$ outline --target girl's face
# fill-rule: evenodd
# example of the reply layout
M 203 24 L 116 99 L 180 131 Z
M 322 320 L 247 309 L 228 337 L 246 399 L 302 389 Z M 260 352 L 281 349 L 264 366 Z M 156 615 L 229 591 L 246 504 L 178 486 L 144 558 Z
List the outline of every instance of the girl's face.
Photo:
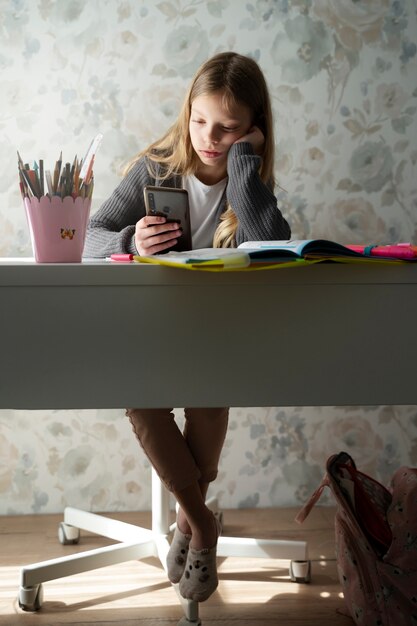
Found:
M 245 104 L 238 104 L 226 109 L 223 102 L 221 92 L 208 95 L 203 95 L 196 97 L 191 106 L 191 112 L 189 128 L 191 143 L 200 160 L 200 166 L 197 172 L 197 178 L 208 184 L 214 184 L 226 176 L 227 170 L 227 157 L 229 149 L 235 141 L 246 135 L 252 124 L 252 112 Z

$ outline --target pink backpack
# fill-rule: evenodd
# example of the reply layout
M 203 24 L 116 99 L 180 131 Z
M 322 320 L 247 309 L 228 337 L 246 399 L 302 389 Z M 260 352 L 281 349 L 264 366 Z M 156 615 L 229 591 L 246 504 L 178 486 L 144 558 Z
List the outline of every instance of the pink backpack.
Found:
M 400 467 L 393 476 L 390 490 L 357 469 L 353 460 L 347 453 L 342 452 L 327 459 L 326 476 L 296 517 L 296 521 L 301 524 L 321 495 L 325 486 L 330 488 L 336 500 L 337 508 L 335 518 L 336 552 L 338 572 L 346 604 L 354 621 L 357 626 L 417 626 L 417 468 Z

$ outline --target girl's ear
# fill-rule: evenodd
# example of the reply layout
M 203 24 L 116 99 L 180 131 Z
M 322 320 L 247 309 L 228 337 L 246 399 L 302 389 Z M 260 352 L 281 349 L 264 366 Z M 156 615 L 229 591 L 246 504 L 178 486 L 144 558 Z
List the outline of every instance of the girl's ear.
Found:
M 257 124 L 263 133 L 265 136 L 266 134 L 266 122 L 265 115 L 262 113 L 258 118 Z
M 261 114 L 257 116 L 256 115 L 253 124 L 253 125 L 259 127 L 264 135 L 266 134 L 266 130 L 265 115 L 263 114 Z

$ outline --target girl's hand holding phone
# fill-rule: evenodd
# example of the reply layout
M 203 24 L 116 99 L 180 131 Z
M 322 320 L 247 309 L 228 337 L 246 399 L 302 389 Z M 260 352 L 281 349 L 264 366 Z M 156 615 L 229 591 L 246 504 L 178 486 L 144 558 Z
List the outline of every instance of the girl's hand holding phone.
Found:
M 136 223 L 135 230 L 135 244 L 139 255 L 144 256 L 153 255 L 168 249 L 175 245 L 182 232 L 177 222 L 167 222 L 166 217 L 148 215 L 142 218 Z

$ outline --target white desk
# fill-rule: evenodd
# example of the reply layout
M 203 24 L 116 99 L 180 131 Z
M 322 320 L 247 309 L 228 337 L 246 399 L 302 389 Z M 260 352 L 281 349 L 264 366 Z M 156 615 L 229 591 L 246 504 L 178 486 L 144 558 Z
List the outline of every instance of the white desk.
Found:
M 417 265 L 357 265 L 329 264 L 258 272 L 216 273 L 191 272 L 152 266 L 122 265 L 99 262 L 80 265 L 42 265 L 0 260 L 0 408 L 111 408 L 131 406 L 255 406 L 417 404 L 415 373 L 417 309 Z M 115 522 L 110 527 L 108 519 L 73 509 L 65 509 L 63 530 L 76 538 L 78 528 L 103 534 L 123 543 L 22 568 L 19 600 L 23 608 L 36 611 L 42 605 L 41 582 L 129 559 L 156 556 L 164 563 L 168 547 L 169 515 L 167 495 L 155 479 L 153 486 L 153 531 Z M 219 537 L 218 556 L 254 556 L 307 561 L 306 543 Z M 185 616 L 179 624 L 200 624 L 197 604 L 182 600 Z
M 0 263 L 0 408 L 116 408 L 130 406 L 288 406 L 417 404 L 415 369 L 417 325 L 417 265 L 361 265 L 327 264 L 258 272 L 206 273 L 150 266 L 126 265 L 103 262 L 74 265 L 39 265 L 2 259 Z

